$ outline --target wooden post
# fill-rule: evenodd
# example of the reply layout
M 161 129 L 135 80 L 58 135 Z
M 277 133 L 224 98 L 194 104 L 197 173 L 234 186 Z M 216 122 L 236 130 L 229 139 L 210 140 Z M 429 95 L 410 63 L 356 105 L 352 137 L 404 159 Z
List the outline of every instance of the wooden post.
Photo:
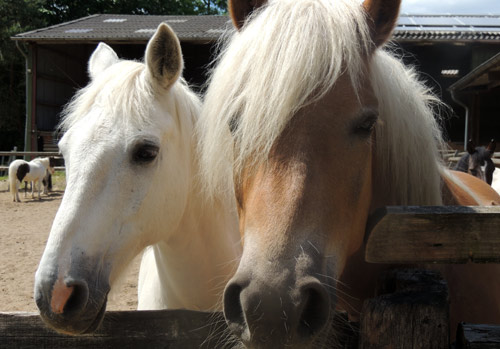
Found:
M 374 349 L 395 348 L 399 349 L 422 348 L 430 349 L 435 348 L 449 348 L 449 314 L 447 285 L 437 272 L 408 269 L 406 270 L 395 270 L 388 273 L 379 289 L 379 296 L 365 301 L 363 307 L 360 325 L 359 349 Z

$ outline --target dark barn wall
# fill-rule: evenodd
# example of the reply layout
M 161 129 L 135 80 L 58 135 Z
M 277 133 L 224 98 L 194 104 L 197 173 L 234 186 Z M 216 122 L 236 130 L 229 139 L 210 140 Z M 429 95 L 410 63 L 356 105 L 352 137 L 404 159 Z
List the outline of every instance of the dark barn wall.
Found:
M 181 46 L 184 60 L 184 67 L 183 76 L 194 89 L 199 91 L 205 82 L 207 77 L 206 65 L 213 59 L 212 54 L 212 45 L 209 43 L 204 44 L 187 42 L 181 42 Z M 145 53 L 146 45 L 144 44 L 109 44 L 117 53 L 120 58 L 138 60 L 142 61 Z M 90 53 L 95 49 L 96 45 L 88 45 L 92 46 Z
M 408 64 L 413 64 L 431 89 L 452 109 L 441 109 L 444 116 L 443 124 L 448 140 L 462 144 L 464 136 L 465 112 L 463 108 L 452 100 L 448 87 L 477 66 L 500 51 L 500 44 L 470 43 L 465 44 L 404 42 L 394 44 L 393 49 Z M 36 129 L 40 132 L 32 135 L 32 149 L 36 150 L 36 136 L 42 134 L 45 138 L 54 130 L 59 121 L 60 113 L 63 107 L 79 88 L 83 87 L 88 83 L 87 68 L 88 59 L 96 47 L 97 43 L 79 44 L 61 44 L 32 45 L 36 63 L 34 70 L 36 77 L 34 81 L 35 101 L 33 111 Z M 207 78 L 209 64 L 214 57 L 214 46 L 208 43 L 181 42 L 185 64 L 184 76 L 193 88 L 200 92 Z M 486 143 L 492 138 L 500 139 L 499 128 L 500 92 L 498 88 L 478 97 L 479 103 L 476 112 L 481 114 L 480 122 L 475 123 L 477 136 L 481 143 Z M 146 44 L 111 43 L 110 45 L 122 59 L 143 60 Z M 459 69 L 458 77 L 446 77 L 441 75 L 442 69 Z
M 35 63 L 33 67 L 33 98 L 32 123 L 36 132 L 32 133 L 31 143 L 32 150 L 42 150 L 44 144 L 57 142 L 51 136 L 60 121 L 60 115 L 64 106 L 71 98 L 77 90 L 87 85 L 88 81 L 87 68 L 87 62 L 98 44 L 31 44 Z M 181 43 L 185 65 L 183 74 L 188 83 L 199 92 L 206 80 L 206 66 L 212 59 L 211 44 Z M 124 59 L 143 60 L 146 44 L 109 44 L 117 53 L 119 57 Z
M 467 74 L 473 69 L 499 52 L 500 44 L 474 43 L 443 43 L 404 43 L 396 44 L 396 52 L 403 56 L 405 63 L 414 65 L 424 81 L 433 91 L 450 109 L 445 108 L 440 111 L 444 117 L 443 125 L 447 139 L 454 143 L 463 143 L 464 139 L 465 119 L 465 109 L 453 100 L 449 88 L 454 83 Z M 481 104 L 480 112 L 481 116 L 481 125 L 494 124 L 495 110 L 500 110 L 500 97 L 497 90 L 495 97 L 484 97 L 485 101 L 489 99 L 488 106 Z M 493 133 L 497 134 L 500 129 L 496 128 L 494 133 L 489 127 L 480 127 L 476 132 L 479 143 L 486 144 L 494 137 Z M 459 73 L 457 77 L 442 76 L 441 70 L 458 69 Z M 459 95 L 464 102 L 469 100 L 469 97 Z
M 497 87 L 489 91 L 479 95 L 479 113 L 481 116 L 479 123 L 479 141 L 481 145 L 486 145 L 491 139 L 495 139 L 498 142 L 500 142 L 500 87 Z M 497 152 L 500 145 L 497 142 Z
M 58 116 L 62 107 L 74 94 L 77 89 L 85 85 L 87 80 L 86 73 L 86 63 L 80 58 L 88 56 L 88 49 L 87 45 L 37 45 L 36 52 L 36 88 L 34 89 L 36 101 L 36 126 L 38 131 L 53 131 L 59 122 Z

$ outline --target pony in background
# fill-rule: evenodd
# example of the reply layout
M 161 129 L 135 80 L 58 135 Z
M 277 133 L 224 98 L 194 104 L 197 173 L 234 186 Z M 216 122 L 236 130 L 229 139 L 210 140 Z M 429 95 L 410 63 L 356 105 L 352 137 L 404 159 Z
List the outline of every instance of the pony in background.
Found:
M 47 174 L 47 173 L 54 174 L 54 158 L 50 157 L 46 157 L 44 158 L 36 158 L 29 162 L 19 159 L 12 161 L 9 167 L 9 183 L 10 191 L 13 197 L 13 202 L 20 202 L 19 193 L 19 189 L 23 181 L 26 182 L 31 182 L 32 196 L 33 200 L 35 197 L 35 187 L 38 194 L 38 199 L 41 200 L 41 191 L 42 183 Z M 45 192 L 45 185 L 44 187 L 44 194 Z M 25 197 L 26 195 L 26 188 L 25 190 Z
M 49 192 L 52 191 L 53 187 L 52 182 L 52 173 L 48 170 L 47 169 L 46 174 L 42 181 L 43 187 L 44 188 L 43 193 L 47 195 L 49 195 Z
M 61 127 L 65 134 L 58 144 L 66 165 L 66 189 L 36 274 L 34 298 L 45 323 L 61 332 L 73 334 L 89 333 L 96 329 L 104 316 L 108 295 L 130 261 L 145 248 L 140 269 L 138 287 L 138 309 L 181 308 L 195 310 L 219 310 L 223 288 L 236 268 L 241 252 L 234 198 L 230 193 L 220 195 L 215 203 L 205 198 L 198 184 L 199 171 L 195 129 L 200 109 L 200 99 L 189 88 L 181 76 L 183 64 L 179 40 L 167 24 L 161 24 L 147 45 L 144 63 L 119 59 L 111 47 L 101 43 L 93 53 L 88 65 L 91 82 L 78 93 L 66 108 Z
M 225 40 L 205 97 L 200 126 L 200 146 L 204 185 L 208 195 L 233 190 L 237 202 L 243 251 L 239 267 L 224 291 L 224 314 L 230 330 L 243 344 L 251 348 L 310 348 L 329 347 L 329 331 L 336 330 L 332 318 L 334 308 L 347 311 L 351 319 L 358 317 L 364 299 L 373 297 L 381 273 L 390 266 L 365 263 L 364 238 L 368 218 L 375 209 L 389 205 L 500 205 L 500 197 L 484 182 L 465 173 L 450 171 L 444 167 L 438 150 L 443 149 L 441 131 L 432 108 L 438 101 L 418 79 L 416 74 L 383 48 L 397 21 L 401 0 L 366 0 L 362 3 L 350 0 L 229 0 L 229 10 L 237 30 Z M 429 266 L 442 272 L 450 287 L 451 328 L 461 321 L 500 323 L 500 265 L 465 264 Z
M 487 147 L 475 147 L 474 142 L 469 140 L 466 147 L 467 153 L 461 157 L 454 168 L 455 171 L 459 171 L 467 173 L 484 181 L 490 185 L 492 185 L 495 168 L 492 158 L 494 154 L 496 146 L 496 142 L 492 139 Z

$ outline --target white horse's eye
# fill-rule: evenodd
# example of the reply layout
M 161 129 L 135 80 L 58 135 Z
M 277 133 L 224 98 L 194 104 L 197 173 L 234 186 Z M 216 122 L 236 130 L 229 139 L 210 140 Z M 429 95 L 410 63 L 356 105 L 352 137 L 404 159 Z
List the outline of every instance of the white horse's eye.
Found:
M 133 151 L 132 158 L 134 163 L 142 164 L 146 164 L 151 162 L 156 159 L 159 152 L 159 148 L 157 145 L 149 143 L 144 143 L 136 146 Z

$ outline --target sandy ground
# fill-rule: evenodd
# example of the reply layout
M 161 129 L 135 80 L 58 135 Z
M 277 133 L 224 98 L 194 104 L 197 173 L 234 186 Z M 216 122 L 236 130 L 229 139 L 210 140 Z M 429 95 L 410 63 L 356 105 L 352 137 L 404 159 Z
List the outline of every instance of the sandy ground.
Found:
M 14 203 L 10 194 L 7 190 L 6 183 L 0 183 L 0 312 L 23 311 L 38 311 L 33 299 L 34 275 L 46 243 L 54 217 L 62 199 L 63 192 L 55 183 L 55 190 L 48 196 L 42 195 L 42 201 L 31 199 L 30 194 L 25 200 L 23 192 L 20 196 L 22 203 Z M 137 306 L 137 278 L 140 260 L 138 256 L 127 271 L 121 283 L 111 292 L 107 310 L 134 310 Z

